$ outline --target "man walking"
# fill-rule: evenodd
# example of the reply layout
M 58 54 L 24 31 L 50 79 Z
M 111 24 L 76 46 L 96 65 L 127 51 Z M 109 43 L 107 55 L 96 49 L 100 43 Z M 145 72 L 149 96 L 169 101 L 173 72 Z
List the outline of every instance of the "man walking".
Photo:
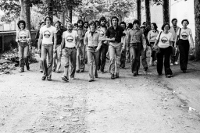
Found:
M 69 62 L 71 63 L 71 67 L 70 78 L 73 79 L 74 79 L 76 68 L 76 62 L 77 50 L 76 52 L 77 44 L 77 40 L 78 34 L 77 36 L 77 31 L 73 30 L 73 25 L 70 23 L 68 23 L 67 26 L 67 31 L 63 32 L 62 38 L 62 42 L 61 47 L 64 48 L 64 55 L 65 59 L 64 72 L 62 78 L 62 80 L 66 81 L 67 83 L 69 79 L 69 73 L 68 75 L 69 67 Z M 62 53 L 62 49 L 60 52 Z
M 126 35 L 123 33 L 123 29 L 122 27 L 118 25 L 119 20 L 117 20 L 119 19 L 115 16 L 111 18 L 111 22 L 112 26 L 108 28 L 107 32 L 106 33 L 107 39 L 109 42 L 109 49 L 110 63 L 109 70 L 111 75 L 111 79 L 119 78 L 119 73 L 120 61 L 120 57 L 122 45 L 121 40 L 122 36 Z
M 45 26 L 41 27 L 40 31 L 40 35 L 38 43 L 38 50 L 39 54 L 41 52 L 42 63 L 43 67 L 43 73 L 42 80 L 45 80 L 47 78 L 48 81 L 51 81 L 52 71 L 53 57 L 53 53 L 56 49 L 57 38 L 56 33 L 56 28 L 51 25 L 52 24 L 52 20 L 49 16 L 45 18 Z M 48 55 L 48 65 L 46 59 Z M 42 43 L 42 47 L 40 47 L 41 45 Z
M 131 64 L 131 71 L 132 69 L 133 76 L 137 76 L 138 74 L 138 73 L 140 66 L 140 56 L 143 49 L 143 41 L 144 35 L 142 31 L 139 26 L 139 21 L 137 20 L 136 19 L 133 23 L 134 28 L 129 31 L 128 34 L 128 42 L 130 50 Z M 146 47 L 145 44 L 144 47 Z

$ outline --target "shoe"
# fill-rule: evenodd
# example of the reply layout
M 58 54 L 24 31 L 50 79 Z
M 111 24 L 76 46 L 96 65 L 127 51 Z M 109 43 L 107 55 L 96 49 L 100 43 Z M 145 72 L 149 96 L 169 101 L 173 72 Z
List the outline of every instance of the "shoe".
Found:
M 173 76 L 169 74 L 170 75 L 166 75 L 166 78 L 171 78 Z
M 137 72 L 134 72 L 133 75 L 134 77 L 138 75 Z
M 95 79 L 90 79 L 89 82 L 93 82 L 94 80 Z
M 102 75 L 104 72 L 104 70 L 101 70 Z
M 172 66 L 175 64 L 171 63 L 169 64 Z
M 175 64 L 176 65 L 180 64 L 176 61 Z
M 115 79 L 115 78 L 114 74 L 111 74 L 111 79 Z
M 55 72 L 55 69 L 51 70 L 54 72 Z
M 158 73 L 159 76 L 162 76 L 162 73 Z
M 84 70 L 80 70 L 80 72 L 84 72 Z
M 40 70 L 41 73 L 43 73 L 43 70 Z
M 20 67 L 20 72 L 24 72 L 24 68 L 22 67 Z
M 78 73 L 80 73 L 80 70 L 75 71 Z
M 119 74 L 116 74 L 115 78 L 119 78 Z
M 61 77 L 63 81 L 68 82 L 68 80 L 67 76 L 62 76 L 64 77 Z
M 185 72 L 186 74 L 186 70 L 182 70 L 184 74 Z
M 98 75 L 95 75 L 95 78 L 98 78 Z
M 45 80 L 46 78 L 46 76 L 42 76 L 42 80 Z
M 51 74 L 50 76 L 47 76 L 47 80 L 49 81 L 53 80 L 51 78 Z

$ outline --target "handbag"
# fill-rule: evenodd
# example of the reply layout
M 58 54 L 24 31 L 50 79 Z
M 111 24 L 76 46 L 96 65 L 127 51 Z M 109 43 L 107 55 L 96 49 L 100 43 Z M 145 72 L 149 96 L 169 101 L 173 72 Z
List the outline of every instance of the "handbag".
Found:
M 178 46 L 180 42 L 180 37 L 181 29 L 180 27 L 179 33 L 178 37 L 177 35 L 176 46 Z
M 156 53 L 156 54 L 160 52 L 160 47 L 159 49 L 158 45 L 154 46 L 153 49 Z M 162 33 L 162 31 L 161 31 L 158 38 L 157 44 L 159 43 L 160 37 Z

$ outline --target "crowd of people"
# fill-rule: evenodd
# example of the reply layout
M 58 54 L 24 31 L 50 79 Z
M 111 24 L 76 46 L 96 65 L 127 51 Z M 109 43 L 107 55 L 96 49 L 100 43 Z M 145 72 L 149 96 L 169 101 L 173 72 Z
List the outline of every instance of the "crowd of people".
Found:
M 139 21 L 135 20 L 131 23 L 119 22 L 119 19 L 114 15 L 109 23 L 105 17 L 101 17 L 99 21 L 84 22 L 83 20 L 79 20 L 74 24 L 68 22 L 66 28 L 58 20 L 53 26 L 52 18 L 48 16 L 40 23 L 40 27 L 36 35 L 35 39 L 40 57 L 40 72 L 43 73 L 42 80 L 52 81 L 52 72 L 56 72 L 59 73 L 61 68 L 61 57 L 64 56 L 64 71 L 62 77 L 62 80 L 68 83 L 69 79 L 74 79 L 76 73 L 81 73 L 85 71 L 85 65 L 88 64 L 89 74 L 89 82 L 94 81 L 98 76 L 98 72 L 104 73 L 105 69 L 106 59 L 109 59 L 109 71 L 111 79 L 119 78 L 120 68 L 125 68 L 127 63 L 131 63 L 131 71 L 136 77 L 140 68 L 140 63 L 141 61 L 145 73 L 147 73 L 149 66 L 157 65 L 157 72 L 159 76 L 163 74 L 163 65 L 166 78 L 170 78 L 174 75 L 169 65 L 178 65 L 180 61 L 180 68 L 185 74 L 187 69 L 189 49 L 194 47 L 194 43 L 192 35 L 191 29 L 187 27 L 189 23 L 188 19 L 181 20 L 182 27 L 177 27 L 177 18 L 171 19 L 172 26 L 168 23 L 164 23 L 160 32 L 155 22 L 149 25 L 144 22 L 141 26 Z M 24 72 L 24 65 L 29 70 L 28 54 L 29 48 L 31 45 L 31 39 L 30 32 L 26 29 L 26 25 L 25 21 L 21 20 L 17 23 L 19 29 L 16 34 L 16 41 L 18 42 L 19 50 L 19 56 L 20 72 Z M 147 52 L 148 48 L 151 52 L 150 63 L 147 62 Z

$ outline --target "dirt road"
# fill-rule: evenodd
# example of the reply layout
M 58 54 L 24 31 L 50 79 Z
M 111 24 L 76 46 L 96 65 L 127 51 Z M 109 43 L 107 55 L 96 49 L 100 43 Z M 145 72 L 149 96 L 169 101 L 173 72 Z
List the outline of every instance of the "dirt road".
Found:
M 111 80 L 109 73 L 99 74 L 99 78 L 94 82 L 90 83 L 88 81 L 88 72 L 81 73 L 76 74 L 76 80 L 71 80 L 68 84 L 61 81 L 61 73 L 53 73 L 53 81 L 42 81 L 41 78 L 42 74 L 38 72 L 38 64 L 31 64 L 31 71 L 20 73 L 13 71 L 13 74 L 7 75 L 0 75 L 0 133 L 200 133 L 200 102 L 200 69 L 190 64 L 188 73 L 182 74 L 177 66 L 173 67 L 175 77 L 167 79 L 163 76 L 159 77 L 156 73 L 155 68 L 151 67 L 149 71 L 148 75 L 144 75 L 141 70 L 139 77 L 133 77 L 128 65 L 126 69 L 121 70 L 121 74 L 119 79 Z

